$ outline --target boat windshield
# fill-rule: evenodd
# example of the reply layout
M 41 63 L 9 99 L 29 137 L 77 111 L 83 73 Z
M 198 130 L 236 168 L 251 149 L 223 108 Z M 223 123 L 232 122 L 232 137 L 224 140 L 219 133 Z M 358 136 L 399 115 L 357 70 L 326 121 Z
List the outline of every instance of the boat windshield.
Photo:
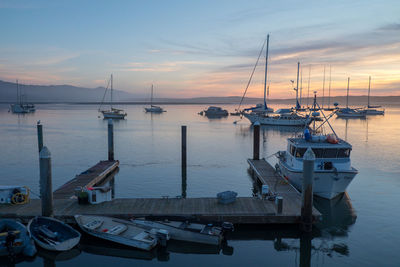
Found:
M 314 148 L 312 149 L 314 153 L 316 158 L 349 158 L 351 149 L 349 148 L 338 148 L 340 149 L 334 148 Z M 297 158 L 303 158 L 305 152 L 306 152 L 307 148 L 297 148 L 291 145 L 290 149 L 290 153 Z

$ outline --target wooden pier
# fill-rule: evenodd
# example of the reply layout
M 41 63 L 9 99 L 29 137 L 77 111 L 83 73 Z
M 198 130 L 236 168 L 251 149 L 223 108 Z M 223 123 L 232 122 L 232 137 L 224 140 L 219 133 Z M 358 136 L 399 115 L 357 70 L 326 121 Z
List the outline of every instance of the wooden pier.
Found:
M 134 217 L 143 217 L 157 219 L 177 219 L 204 222 L 222 222 L 227 221 L 237 224 L 304 224 L 304 216 L 302 216 L 302 195 L 285 180 L 275 173 L 274 168 L 264 160 L 259 160 L 259 125 L 255 125 L 254 149 L 254 160 L 248 160 L 253 177 L 260 185 L 268 185 L 270 194 L 268 198 L 250 197 L 238 197 L 235 202 L 228 204 L 221 204 L 216 197 L 190 198 L 185 198 L 186 193 L 182 193 L 183 197 L 171 198 L 166 197 L 156 198 L 132 198 L 116 199 L 98 204 L 79 205 L 74 193 L 79 188 L 100 186 L 113 177 L 118 169 L 119 161 L 115 161 L 113 155 L 113 129 L 111 120 L 108 128 L 109 138 L 109 160 L 100 162 L 75 177 L 52 193 L 51 186 L 51 153 L 46 147 L 40 148 L 42 134 L 39 134 L 40 167 L 41 171 L 41 191 L 46 197 L 41 199 L 32 199 L 29 203 L 22 205 L 0 204 L 0 218 L 17 218 L 26 223 L 32 217 L 44 214 L 50 214 L 69 223 L 74 223 L 74 215 L 80 214 L 109 216 L 127 219 Z M 182 191 L 186 191 L 186 127 L 182 127 L 182 187 Z M 321 214 L 311 204 L 308 209 L 310 222 L 315 221 Z M 38 134 L 40 129 L 38 124 Z
M 283 199 L 283 213 L 297 212 L 300 217 L 302 199 L 301 198 L 301 193 L 294 188 L 290 183 L 277 174 L 275 170 L 268 162 L 263 159 L 259 160 L 248 159 L 248 163 L 253 177 L 259 185 L 268 185 L 270 191 L 273 195 L 277 196 L 281 196 Z M 312 212 L 313 214 L 313 220 L 316 221 L 321 215 L 317 209 L 313 208 Z
M 274 173 L 274 169 L 263 160 L 249 160 L 250 167 L 261 184 L 268 184 L 275 194 L 283 197 L 283 208 L 282 213 L 277 213 L 277 208 L 274 201 L 252 197 L 240 197 L 232 204 L 219 204 L 216 197 L 200 198 L 132 198 L 116 199 L 112 201 L 91 205 L 79 205 L 76 198 L 72 198 L 75 188 L 79 186 L 92 186 L 100 182 L 117 168 L 119 161 L 102 161 L 86 171 L 77 176 L 54 192 L 54 216 L 70 223 L 74 222 L 73 216 L 77 214 L 88 214 L 110 216 L 126 219 L 134 217 L 161 218 L 178 218 L 187 220 L 209 222 L 221 222 L 228 221 L 238 224 L 300 224 L 301 206 L 300 194 L 284 180 Z M 25 223 L 31 218 L 41 214 L 41 203 L 39 199 L 32 199 L 27 205 L 0 205 L 0 217 L 19 218 Z M 315 217 L 321 216 L 318 211 L 313 211 Z
M 77 188 L 92 187 L 103 181 L 107 177 L 117 169 L 119 165 L 119 161 L 101 161 L 92 167 L 78 175 L 63 185 L 59 188 L 53 193 L 54 199 L 67 199 L 73 197 Z

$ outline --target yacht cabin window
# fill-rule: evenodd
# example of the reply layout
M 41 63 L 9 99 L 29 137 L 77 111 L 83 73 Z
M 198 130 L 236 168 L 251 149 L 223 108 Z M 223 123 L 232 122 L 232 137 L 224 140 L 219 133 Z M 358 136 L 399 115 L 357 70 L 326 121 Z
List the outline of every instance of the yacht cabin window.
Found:
M 316 148 L 312 149 L 314 153 L 316 158 L 346 158 L 350 157 L 350 149 L 348 148 L 335 149 L 329 148 L 324 149 L 322 148 Z M 290 153 L 297 158 L 303 158 L 305 152 L 306 152 L 307 148 L 297 148 L 291 145 L 290 146 Z

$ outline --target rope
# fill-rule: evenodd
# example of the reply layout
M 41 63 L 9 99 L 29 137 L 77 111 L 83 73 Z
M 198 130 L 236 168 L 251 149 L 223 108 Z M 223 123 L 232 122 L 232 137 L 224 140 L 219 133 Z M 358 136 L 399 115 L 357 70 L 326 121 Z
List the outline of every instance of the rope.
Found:
M 24 189 L 25 187 L 27 193 L 25 194 L 24 194 L 20 192 L 14 193 L 11 198 L 11 204 L 18 205 L 20 205 L 25 204 L 29 202 L 30 189 L 28 187 L 24 186 Z
M 265 39 L 258 57 L 256 62 L 254 66 L 250 77 L 248 82 L 244 93 L 239 104 L 237 111 L 239 112 L 240 108 L 241 105 L 247 92 L 248 88 L 250 84 L 254 73 L 257 66 L 263 50 L 266 42 L 266 39 Z
M 101 103 L 99 107 L 99 112 L 104 102 L 105 97 L 107 92 L 108 86 L 109 88 L 110 82 L 112 80 L 108 80 L 108 81 L 105 92 L 104 91 L 103 97 Z

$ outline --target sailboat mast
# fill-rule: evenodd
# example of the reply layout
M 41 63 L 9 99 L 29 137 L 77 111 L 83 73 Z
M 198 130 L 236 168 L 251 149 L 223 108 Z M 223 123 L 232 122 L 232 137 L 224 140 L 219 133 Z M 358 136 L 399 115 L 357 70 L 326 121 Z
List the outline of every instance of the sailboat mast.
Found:
M 366 107 L 370 107 L 370 88 L 371 80 L 371 76 L 369 76 L 369 80 L 368 93 L 368 106 Z
M 300 81 L 301 79 L 300 84 L 300 109 L 302 105 L 302 85 L 303 87 L 302 80 L 302 68 L 301 70 L 301 74 L 300 77 L 301 75 Z
M 350 77 L 348 77 L 347 92 L 346 104 L 346 108 L 348 108 L 349 93 L 349 87 Z
M 19 89 L 18 79 L 16 79 L 17 91 L 17 103 L 19 103 L 20 104 L 21 100 L 20 102 Z
M 297 74 L 297 78 L 296 93 L 296 105 L 295 107 L 297 111 L 298 108 L 298 99 L 299 83 L 299 76 L 300 62 L 298 62 Z
M 113 96 L 113 76 L 111 73 L 111 104 L 110 105 L 112 110 Z
M 330 101 L 331 87 L 331 64 L 330 66 L 329 81 L 328 97 L 328 109 L 330 109 Z
M 323 83 L 323 88 L 322 103 L 322 110 L 324 107 L 324 100 L 325 94 L 324 96 L 325 84 L 325 66 L 324 64 L 324 68 Z
M 151 108 L 153 105 L 153 85 L 152 83 L 151 90 Z
M 268 59 L 269 45 L 269 33 L 267 36 L 266 57 L 265 70 L 264 92 L 264 110 L 267 110 L 266 96 L 267 78 L 268 63 Z
M 310 83 L 310 77 L 311 69 L 311 65 L 309 65 L 309 71 L 308 84 L 307 99 L 307 109 L 309 106 L 309 97 Z

